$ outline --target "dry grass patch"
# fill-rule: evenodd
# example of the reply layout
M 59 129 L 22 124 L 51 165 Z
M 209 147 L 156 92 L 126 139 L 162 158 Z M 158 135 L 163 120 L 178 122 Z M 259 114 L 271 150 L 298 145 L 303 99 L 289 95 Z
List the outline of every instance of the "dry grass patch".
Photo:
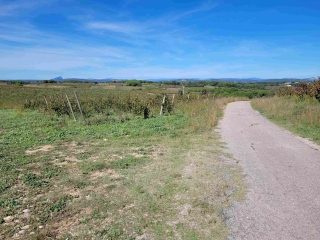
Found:
M 156 146 L 142 146 L 129 148 L 125 154 L 111 154 L 111 149 L 100 152 L 99 156 L 112 156 L 114 157 L 95 161 L 105 163 L 106 168 L 95 168 L 95 162 L 89 158 L 78 160 L 76 164 L 66 161 L 64 168 L 65 174 L 56 177 L 54 185 L 36 195 L 37 203 L 34 206 L 34 193 L 31 192 L 26 204 L 32 204 L 32 227 L 26 231 L 30 235 L 30 239 L 42 238 L 85 239 L 89 238 L 132 239 L 193 239 L 225 239 L 229 232 L 220 216 L 222 209 L 227 207 L 232 199 L 228 191 L 239 192 L 238 197 L 243 193 L 242 183 L 235 176 L 241 175 L 236 166 L 228 166 L 218 153 L 222 156 L 216 134 L 211 132 L 198 135 L 191 139 L 185 139 L 182 144 L 178 139 L 167 138 Z M 82 147 L 83 152 L 92 152 L 94 145 Z M 121 152 L 120 146 L 111 146 L 113 152 Z M 120 165 L 108 165 L 114 161 L 119 161 Z M 24 239 L 26 235 L 16 235 L 17 238 Z M 30 221 L 20 224 L 20 228 L 25 224 L 30 224 Z M 60 147 L 55 147 L 56 151 L 61 151 Z
M 312 140 L 318 144 L 320 144 L 320 103 L 314 99 L 306 99 L 302 100 L 294 97 L 290 98 L 286 97 L 272 97 L 274 98 L 255 99 L 251 101 L 252 106 L 257 110 L 267 117 L 281 126 L 303 137 L 308 138 Z
M 31 150 L 27 150 L 24 152 L 28 155 L 29 155 L 39 152 L 46 152 L 50 151 L 55 147 L 51 145 L 44 145 L 46 146 L 41 146 L 36 148 L 36 149 Z

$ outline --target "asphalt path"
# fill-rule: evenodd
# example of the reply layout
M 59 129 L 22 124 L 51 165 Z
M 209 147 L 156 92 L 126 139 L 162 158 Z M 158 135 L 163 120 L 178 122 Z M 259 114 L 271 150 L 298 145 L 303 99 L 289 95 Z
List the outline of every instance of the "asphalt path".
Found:
M 227 152 L 231 153 L 243 170 L 248 187 L 248 191 L 244 202 L 236 202 L 225 213 L 226 221 L 231 230 L 230 239 L 284 239 L 288 240 L 295 239 L 320 239 L 320 147 L 305 139 L 296 136 L 280 128 L 266 119 L 253 109 L 248 101 L 229 103 L 225 110 L 225 114 L 218 126 L 222 139 L 227 145 Z

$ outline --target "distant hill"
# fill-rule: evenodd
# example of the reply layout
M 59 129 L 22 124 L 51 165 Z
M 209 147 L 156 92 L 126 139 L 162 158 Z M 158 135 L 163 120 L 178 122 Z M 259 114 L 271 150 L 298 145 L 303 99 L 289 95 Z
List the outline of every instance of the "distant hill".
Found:
M 137 80 L 144 80 L 156 82 L 175 81 L 184 83 L 182 82 L 211 81 L 217 81 L 234 82 L 242 83 L 269 82 L 308 82 L 317 80 L 318 79 L 314 77 L 308 78 L 277 78 L 271 79 L 265 78 L 267 79 L 252 77 L 250 78 L 158 78 L 140 79 Z M 130 79 L 120 78 L 105 78 L 101 79 L 89 78 L 64 78 L 60 76 L 53 78 L 49 80 L 54 80 L 59 82 L 66 81 L 72 81 L 101 82 L 124 81 Z M 26 81 L 33 82 L 42 81 L 40 80 L 26 79 L 22 80 L 21 78 L 21 81 Z M 10 80 L 1 80 L 4 81 L 12 81 Z
M 116 81 L 120 81 L 120 79 L 108 78 L 101 79 L 87 78 L 64 78 L 61 76 L 53 78 L 50 80 L 63 81 L 82 81 L 99 82 L 105 82 Z M 125 79 L 124 79 L 122 80 L 127 80 Z
M 60 76 L 52 79 L 49 80 L 51 80 L 62 81 L 63 79 L 64 78 Z
M 248 83 L 253 82 L 251 83 L 258 82 L 296 82 L 313 81 L 317 79 L 315 78 L 305 78 L 301 79 L 297 78 L 287 78 L 269 79 L 253 78 L 255 77 L 251 78 L 201 78 L 190 78 L 172 79 L 168 79 L 170 78 L 164 79 L 149 79 L 147 80 L 159 82 L 160 81 L 172 81 L 183 82 L 190 81 L 188 82 L 201 81 L 220 81 L 233 82 L 244 83 Z

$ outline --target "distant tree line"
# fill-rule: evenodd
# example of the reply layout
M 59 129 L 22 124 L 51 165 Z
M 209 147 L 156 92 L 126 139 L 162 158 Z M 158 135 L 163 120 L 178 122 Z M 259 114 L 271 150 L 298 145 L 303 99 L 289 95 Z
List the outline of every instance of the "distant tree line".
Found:
M 242 88 L 249 89 L 264 89 L 268 86 L 278 86 L 284 82 L 267 82 L 247 83 L 230 82 L 222 81 L 191 81 L 181 82 L 174 80 L 170 81 L 166 81 L 162 82 L 162 84 L 169 85 L 183 85 L 186 87 L 201 87 L 208 86 L 221 87 L 225 87 L 230 88 L 230 87 L 242 89 Z
M 55 80 L 43 80 L 43 83 L 57 83 L 57 81 Z
M 13 81 L 4 81 L 7 82 L 8 85 L 11 85 L 22 86 L 26 84 L 27 84 L 31 83 L 27 81 L 15 80 L 11 80 Z

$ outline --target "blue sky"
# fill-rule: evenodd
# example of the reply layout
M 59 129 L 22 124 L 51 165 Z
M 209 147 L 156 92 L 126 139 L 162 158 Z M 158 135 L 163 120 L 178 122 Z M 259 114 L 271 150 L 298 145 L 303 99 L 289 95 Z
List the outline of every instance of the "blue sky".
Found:
M 156 0 L 107 0 L 103 1 L 73 0 L 0 0 L 0 79 L 48 79 L 56 77 L 111 78 L 147 79 L 154 78 L 191 78 L 258 77 L 262 78 L 305 77 L 317 77 L 320 73 L 320 0 L 271 0 L 267 1 L 231 0 L 218 1 Z

